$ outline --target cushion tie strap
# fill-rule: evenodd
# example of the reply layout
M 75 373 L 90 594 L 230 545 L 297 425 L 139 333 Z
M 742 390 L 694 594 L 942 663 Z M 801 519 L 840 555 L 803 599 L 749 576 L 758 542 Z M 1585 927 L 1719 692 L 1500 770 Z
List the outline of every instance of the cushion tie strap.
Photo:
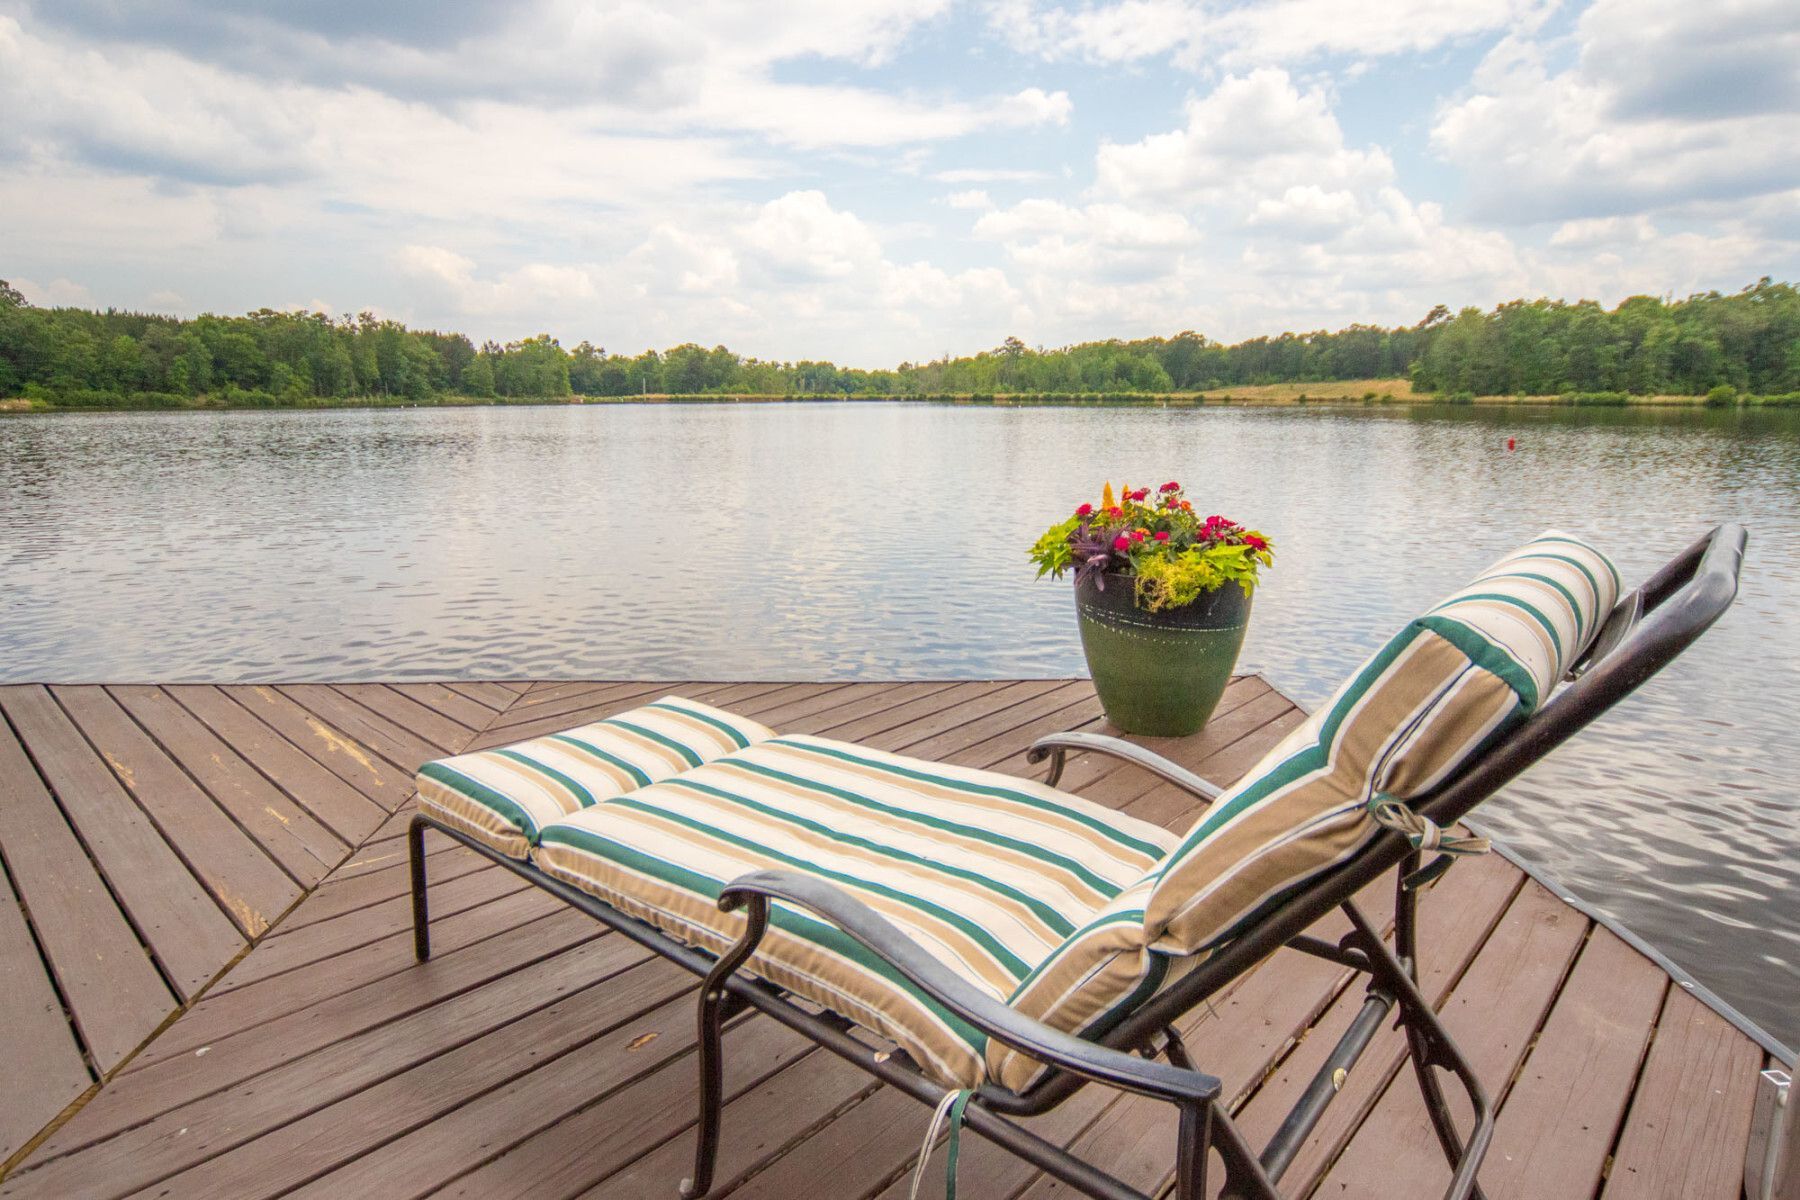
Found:
M 960 1145 L 960 1136 L 964 1112 L 974 1093 L 971 1088 L 946 1092 L 934 1110 L 924 1138 L 913 1176 L 909 1200 L 917 1200 L 933 1145 L 941 1127 L 948 1121 L 946 1200 L 956 1200 L 956 1179 Z
M 1404 878 L 1403 886 L 1410 890 L 1430 884 L 1443 874 L 1458 857 L 1487 853 L 1492 847 L 1488 838 L 1463 832 L 1447 831 L 1430 818 L 1417 812 L 1405 803 L 1384 793 L 1378 793 L 1369 801 L 1368 810 L 1377 824 L 1403 834 L 1416 850 L 1437 852 L 1437 858 Z

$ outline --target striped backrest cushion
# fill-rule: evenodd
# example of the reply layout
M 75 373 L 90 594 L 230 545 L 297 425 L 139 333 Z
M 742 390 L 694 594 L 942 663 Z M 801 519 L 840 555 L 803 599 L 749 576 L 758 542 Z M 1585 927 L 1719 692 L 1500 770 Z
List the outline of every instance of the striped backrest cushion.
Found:
M 1167 858 L 1040 963 L 1008 1000 L 1015 1009 L 1060 1029 L 1096 1038 L 1310 879 L 1361 850 L 1378 831 L 1367 807 L 1376 792 L 1410 800 L 1442 782 L 1480 747 L 1536 709 L 1594 636 L 1620 594 L 1618 574 L 1604 556 L 1580 540 L 1550 531 L 1503 558 L 1458 592 L 1413 622 L 1359 668 L 1331 699 L 1207 809 Z M 994 1042 L 987 1048 L 990 1077 L 1015 1090 L 1029 1086 L 1044 1068 Z
M 1378 831 L 1367 806 L 1376 793 L 1411 800 L 1438 785 L 1485 744 L 1535 710 L 1591 640 L 1619 597 L 1619 576 L 1607 558 L 1581 540 L 1551 531 L 1506 556 L 1444 602 L 1414 621 L 1365 663 L 1326 705 L 1280 743 L 1261 763 L 1209 807 L 1162 866 L 1145 911 L 1146 936 L 1158 950 L 1185 955 L 1215 947 L 1289 891 L 1360 850 Z
M 628 793 L 773 737 L 773 731 L 755 721 L 677 696 L 666 696 L 652 703 L 594 723 L 507 746 L 426 763 L 415 777 L 422 810 L 511 857 L 525 858 L 546 825 L 592 805 Z

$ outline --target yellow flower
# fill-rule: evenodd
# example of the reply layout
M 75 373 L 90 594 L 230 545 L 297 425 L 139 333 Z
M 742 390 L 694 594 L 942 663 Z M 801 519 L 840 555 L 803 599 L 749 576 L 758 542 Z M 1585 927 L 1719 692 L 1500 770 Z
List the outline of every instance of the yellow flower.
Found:
M 1107 482 L 1104 487 L 1101 505 L 1102 511 L 1116 507 L 1116 502 L 1114 493 L 1110 482 Z

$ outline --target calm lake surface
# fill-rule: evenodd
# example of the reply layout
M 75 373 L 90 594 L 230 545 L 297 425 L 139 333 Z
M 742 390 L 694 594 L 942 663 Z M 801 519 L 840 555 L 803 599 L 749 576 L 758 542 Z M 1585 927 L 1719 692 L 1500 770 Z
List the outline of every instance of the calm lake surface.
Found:
M 0 417 L 0 681 L 120 681 L 459 678 L 980 678 L 1082 674 L 1068 583 L 1034 582 L 1024 551 L 1042 528 L 1113 481 L 1183 481 L 1197 506 L 1257 525 L 1276 540 L 1276 566 L 1259 592 L 1243 664 L 1311 706 L 1400 625 L 1506 550 L 1551 526 L 1585 535 L 1616 557 L 1629 586 L 1721 519 L 1747 523 L 1752 537 L 1739 604 L 1687 657 L 1481 812 L 1509 844 L 1645 937 L 1791 1046 L 1800 1032 L 1800 413 L 1530 409 L 1088 409 L 789 404 Z

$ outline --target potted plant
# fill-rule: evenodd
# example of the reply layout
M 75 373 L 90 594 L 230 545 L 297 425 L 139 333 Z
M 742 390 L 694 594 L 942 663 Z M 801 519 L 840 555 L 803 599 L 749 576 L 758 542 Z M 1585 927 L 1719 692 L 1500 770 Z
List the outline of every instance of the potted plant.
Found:
M 1264 535 L 1219 515 L 1198 517 L 1179 484 L 1171 481 L 1157 490 L 1123 488 L 1116 498 L 1109 482 L 1098 507 L 1087 503 L 1045 532 L 1029 552 L 1040 574 L 1058 578 L 1073 568 L 1080 635 L 1090 672 L 1109 721 L 1127 733 L 1180 737 L 1201 730 L 1227 686 L 1244 638 L 1259 570 L 1272 564 L 1272 544 Z

